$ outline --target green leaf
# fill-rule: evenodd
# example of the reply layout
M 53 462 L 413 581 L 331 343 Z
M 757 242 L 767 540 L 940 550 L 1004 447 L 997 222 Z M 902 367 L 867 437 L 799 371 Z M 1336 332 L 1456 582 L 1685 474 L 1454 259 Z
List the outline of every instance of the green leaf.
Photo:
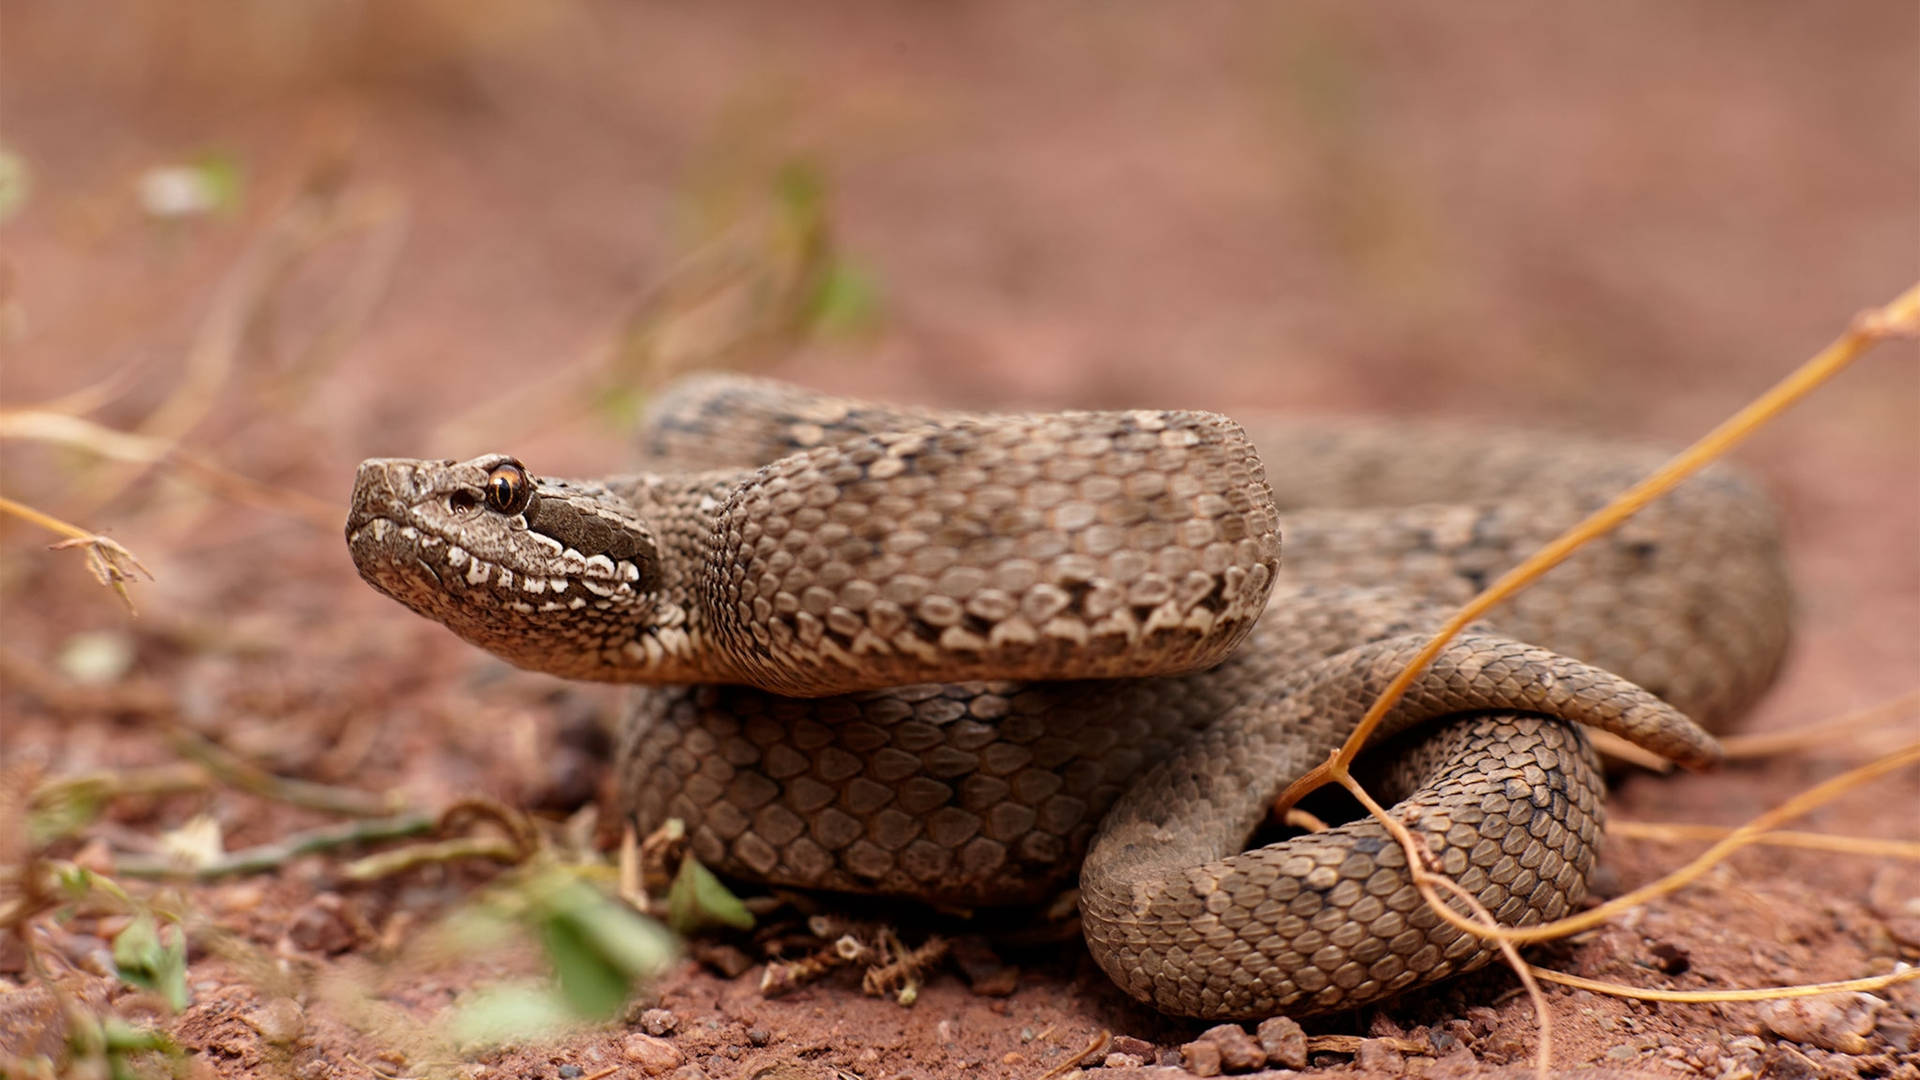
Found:
M 574 920 L 562 917 L 547 919 L 540 927 L 541 939 L 555 968 L 563 997 L 575 1015 L 593 1019 L 605 1019 L 615 1014 L 625 1001 L 631 987 L 628 978 L 596 945 Z
M 596 892 L 596 902 L 590 910 L 582 910 L 567 916 L 577 931 L 605 960 L 631 981 L 645 981 L 660 975 L 679 954 L 680 944 L 675 935 L 657 921 L 646 917 Z
M 684 936 L 711 925 L 741 930 L 751 930 L 755 924 L 753 916 L 737 898 L 697 859 L 689 854 L 683 861 L 669 889 L 668 900 L 668 926 Z
M 169 927 L 164 938 L 152 913 L 142 912 L 114 939 L 113 957 L 119 977 L 128 984 L 152 991 L 162 996 L 174 1010 L 184 1009 L 192 1000 L 186 981 L 186 948 L 184 935 L 178 927 Z
M 506 983 L 476 990 L 456 1005 L 447 1020 L 447 1032 L 457 1044 L 468 1047 L 483 1047 L 541 1040 L 564 1032 L 574 1021 L 561 996 L 552 987 L 539 983 Z

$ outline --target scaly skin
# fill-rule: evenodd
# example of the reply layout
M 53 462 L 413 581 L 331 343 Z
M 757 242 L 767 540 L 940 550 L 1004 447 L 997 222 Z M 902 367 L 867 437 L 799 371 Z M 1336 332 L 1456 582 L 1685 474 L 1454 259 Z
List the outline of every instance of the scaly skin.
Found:
M 1335 746 L 1450 606 L 1645 470 L 1650 453 L 1570 440 L 1298 422 L 1259 435 L 1265 471 L 1239 427 L 1212 414 L 1165 412 L 976 416 L 853 403 L 755 379 L 692 379 L 659 400 L 642 442 L 655 471 L 594 482 L 541 481 L 499 454 L 464 463 L 375 460 L 361 466 L 347 535 L 358 567 L 374 587 L 516 663 L 573 677 L 678 685 L 641 694 L 620 763 L 625 799 L 643 829 L 679 816 L 703 862 L 746 879 L 973 905 L 1034 903 L 1079 877 L 1089 949 L 1127 991 L 1171 1013 L 1240 1018 L 1351 1007 L 1485 963 L 1492 951 L 1439 922 L 1411 890 L 1398 849 L 1367 821 L 1241 853 L 1274 793 Z M 1600 832 L 1602 784 L 1575 723 L 1595 723 L 1694 767 L 1714 761 L 1718 747 L 1675 707 L 1717 722 L 1764 688 L 1785 644 L 1786 592 L 1771 513 L 1738 476 L 1720 470 L 1659 505 L 1450 647 L 1391 715 L 1382 780 L 1449 871 L 1508 923 L 1561 916 L 1581 898 Z M 1558 651 L 1634 674 L 1643 687 Z M 1279 532 L 1287 534 L 1287 571 L 1277 572 Z

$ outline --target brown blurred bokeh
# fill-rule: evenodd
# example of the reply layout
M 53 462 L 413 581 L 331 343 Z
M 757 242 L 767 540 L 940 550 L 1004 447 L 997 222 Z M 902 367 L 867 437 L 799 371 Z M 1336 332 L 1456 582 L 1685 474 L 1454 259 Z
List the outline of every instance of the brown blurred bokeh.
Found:
M 173 470 L 101 469 L 90 453 L 9 440 L 0 463 L 0 492 L 111 533 L 145 557 L 160 580 L 139 586 L 132 669 L 197 702 L 262 682 L 295 703 L 351 690 L 368 710 L 409 702 L 341 780 L 445 795 L 498 779 L 552 717 L 515 705 L 516 742 L 429 703 L 447 684 L 477 695 L 483 659 L 358 584 L 335 527 L 357 459 L 512 450 L 546 474 L 605 473 L 628 460 L 622 420 L 660 374 L 708 362 L 741 365 L 836 391 L 962 406 L 1192 406 L 1448 416 L 1687 441 L 1920 276 L 1920 12 L 1905 0 L 1538 3 L 843 4 L 465 0 L 175 0 L 146 4 L 11 0 L 0 14 L 1 407 L 42 403 L 116 377 L 87 415 L 115 429 L 148 430 L 307 503 L 304 516 L 209 497 Z M 1920 364 L 1911 343 L 1885 346 L 1741 451 L 1787 505 L 1803 610 L 1793 668 L 1755 722 L 1768 727 L 1834 716 L 1920 685 Z M 3 521 L 0 600 L 14 657 L 51 665 L 83 631 L 123 632 L 124 613 L 38 531 Z M 10 718 L 1 747 L 59 772 L 166 756 L 162 744 L 27 711 Z M 1800 771 L 1741 779 L 1692 805 L 1752 811 L 1801 785 Z M 262 705 L 255 749 L 309 731 Z M 1897 827 L 1884 803 L 1833 826 L 1878 834 Z M 253 648 L 198 655 L 214 626 Z

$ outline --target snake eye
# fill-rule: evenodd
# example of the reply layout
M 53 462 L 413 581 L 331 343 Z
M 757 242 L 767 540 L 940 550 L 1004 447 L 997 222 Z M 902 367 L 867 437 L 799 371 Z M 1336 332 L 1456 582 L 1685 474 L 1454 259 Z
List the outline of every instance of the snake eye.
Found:
M 508 462 L 497 466 L 489 473 L 485 485 L 485 496 L 488 507 L 501 514 L 515 514 L 525 509 L 532 492 L 532 485 L 525 471 L 518 463 Z

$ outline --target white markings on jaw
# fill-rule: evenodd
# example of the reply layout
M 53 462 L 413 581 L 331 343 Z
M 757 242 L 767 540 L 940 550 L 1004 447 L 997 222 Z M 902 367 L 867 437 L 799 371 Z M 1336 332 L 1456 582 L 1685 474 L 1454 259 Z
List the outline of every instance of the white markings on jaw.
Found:
M 619 578 L 622 582 L 633 583 L 639 580 L 639 572 L 636 565 L 628 561 L 623 561 L 618 564 Z
M 522 577 L 522 587 L 525 592 L 533 594 L 543 593 L 546 589 L 547 585 L 546 579 L 535 577 Z
M 450 545 L 447 550 L 445 558 L 449 566 L 454 569 L 459 569 L 467 565 L 469 557 L 468 551 L 456 545 Z
M 609 557 L 603 554 L 597 554 L 586 559 L 586 569 L 591 572 L 598 572 L 594 575 L 612 579 L 615 575 L 615 565 Z
M 568 549 L 560 541 L 537 532 L 529 531 L 527 535 L 539 543 L 543 547 L 549 549 L 553 555 L 557 557 L 563 556 Z
M 471 585 L 481 585 L 487 583 L 491 575 L 492 565 L 478 559 L 474 559 L 468 569 L 465 580 Z

